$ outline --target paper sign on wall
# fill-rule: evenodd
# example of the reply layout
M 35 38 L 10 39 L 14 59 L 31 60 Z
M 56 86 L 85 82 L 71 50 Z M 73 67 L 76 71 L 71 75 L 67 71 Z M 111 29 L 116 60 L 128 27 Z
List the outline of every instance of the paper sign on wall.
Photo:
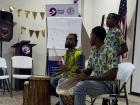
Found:
M 82 22 L 82 18 L 80 17 L 48 17 L 47 19 L 48 35 L 48 39 L 47 48 L 63 49 L 65 49 L 65 42 L 66 38 L 69 33 L 76 33 L 78 37 L 77 49 L 78 48 L 82 47 L 81 46 L 81 32 Z
M 49 17 L 75 17 L 79 16 L 78 8 L 78 4 L 50 4 L 46 5 L 46 16 Z

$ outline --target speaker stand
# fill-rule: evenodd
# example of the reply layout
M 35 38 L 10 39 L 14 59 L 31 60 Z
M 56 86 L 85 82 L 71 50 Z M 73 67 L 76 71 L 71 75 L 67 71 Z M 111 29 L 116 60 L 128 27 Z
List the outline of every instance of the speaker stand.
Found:
M 2 57 L 2 40 L 0 40 L 0 45 L 1 43 L 0 48 L 1 46 L 0 53 L 0 57 Z M 3 75 L 3 71 L 1 67 L 0 70 L 0 75 Z M 0 88 L 2 88 L 2 81 L 0 81 Z
M 2 56 L 2 40 L 0 40 L 0 45 L 1 43 L 0 47 L 1 45 L 0 56 L 1 58 Z

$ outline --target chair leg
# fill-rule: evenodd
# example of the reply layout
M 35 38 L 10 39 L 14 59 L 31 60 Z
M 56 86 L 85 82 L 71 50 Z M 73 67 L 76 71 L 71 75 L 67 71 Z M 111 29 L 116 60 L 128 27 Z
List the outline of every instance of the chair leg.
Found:
M 128 103 L 128 99 L 127 95 L 126 86 L 124 86 L 124 89 L 126 101 L 126 105 L 130 105 Z
M 118 102 L 117 96 L 116 98 L 112 100 L 112 105 L 118 105 L 117 101 Z
M 3 87 L 2 85 L 3 91 L 3 96 L 5 94 L 5 90 L 10 88 L 6 87 L 8 86 L 6 79 L 4 79 L 3 78 L 2 83 Z
M 13 97 L 12 88 L 12 82 L 13 84 L 12 79 L 11 77 L 10 89 L 10 97 Z
M 7 84 L 7 79 L 4 79 L 4 88 L 7 90 L 9 90 L 8 83 Z
M 5 80 L 3 78 L 2 82 L 3 86 L 2 85 L 3 91 L 3 96 L 5 93 Z
M 108 104 L 109 102 L 109 105 L 111 105 L 110 100 L 109 100 Z
M 6 82 L 6 87 L 7 85 L 8 92 L 10 92 L 10 86 L 9 77 Z
M 96 100 L 96 98 L 92 99 L 94 98 L 91 98 L 91 105 L 95 105 L 94 104 Z
M 103 98 L 102 103 L 102 105 L 108 105 L 110 100 L 108 99 Z
M 5 94 L 6 84 L 7 86 L 6 80 L 5 78 L 3 81 L 3 94 Z

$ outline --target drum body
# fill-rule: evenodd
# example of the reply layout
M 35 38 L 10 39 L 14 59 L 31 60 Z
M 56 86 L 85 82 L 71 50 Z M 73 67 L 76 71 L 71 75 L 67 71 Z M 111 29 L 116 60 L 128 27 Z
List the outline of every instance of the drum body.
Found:
M 65 105 L 74 105 L 74 95 L 60 95 L 61 99 L 64 104 Z
M 28 84 L 24 84 L 24 99 L 23 97 L 24 101 L 24 105 L 51 105 L 50 96 L 50 90 L 49 79 L 47 77 L 37 76 L 32 76 L 29 81 L 29 86 Z
M 29 89 L 29 81 L 25 81 L 24 84 L 23 99 L 23 105 L 29 105 L 30 100 Z
M 56 92 L 60 95 L 61 99 L 64 104 L 65 105 L 74 105 L 74 89 L 72 88 L 68 90 L 63 89 L 59 89 L 59 86 L 56 90 Z

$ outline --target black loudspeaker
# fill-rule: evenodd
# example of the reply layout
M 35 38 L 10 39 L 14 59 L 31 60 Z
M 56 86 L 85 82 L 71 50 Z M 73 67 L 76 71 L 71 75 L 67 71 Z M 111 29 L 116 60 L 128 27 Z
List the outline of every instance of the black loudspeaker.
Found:
M 12 13 L 5 11 L 0 11 L 0 41 L 7 41 L 7 42 L 11 40 L 13 36 L 13 17 Z

